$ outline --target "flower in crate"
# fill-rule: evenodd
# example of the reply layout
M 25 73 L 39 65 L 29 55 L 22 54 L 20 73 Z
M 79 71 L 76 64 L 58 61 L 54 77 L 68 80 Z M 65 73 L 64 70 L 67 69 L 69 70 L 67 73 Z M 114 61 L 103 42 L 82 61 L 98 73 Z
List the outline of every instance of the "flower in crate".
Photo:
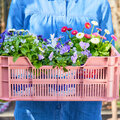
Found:
M 92 35 L 96 37 L 100 36 L 100 34 L 98 33 L 92 33 Z
M 91 22 L 94 26 L 98 26 L 98 22 L 96 21 L 91 21 Z
M 98 44 L 100 41 L 100 39 L 98 38 L 92 38 L 90 41 L 94 44 Z
M 39 49 L 43 54 L 45 52 L 43 48 L 39 47 Z
M 92 38 L 91 37 L 89 34 L 85 34 L 84 37 L 88 39 Z
M 85 50 L 90 46 L 90 45 L 91 44 L 87 43 L 81 41 L 79 44 L 82 49 Z
M 71 33 L 73 35 L 75 35 L 79 32 L 77 30 L 73 30 Z
M 26 40 L 24 39 L 25 40 L 21 39 L 22 44 L 23 43 L 26 43 Z
M 92 28 L 91 27 L 91 24 L 88 22 L 85 23 L 85 28 L 88 29 Z
M 34 43 L 38 44 L 40 42 L 38 41 L 40 40 L 36 39 L 35 38 Z
M 86 55 L 88 57 L 92 56 L 92 55 L 89 50 L 85 49 L 87 50 L 81 52 L 82 55 Z
M 101 39 L 107 40 L 108 39 L 104 36 L 100 36 Z
M 95 28 L 99 31 L 98 32 L 103 30 L 99 28 Z
M 115 35 L 111 35 L 112 39 L 116 41 L 117 41 L 117 37 Z M 112 41 L 112 40 L 111 39 L 111 41 Z
M 61 49 L 62 47 L 63 46 L 59 43 L 57 43 L 56 48 Z
M 38 60 L 43 60 L 44 58 L 44 56 L 42 55 L 38 55 Z
M 63 47 L 60 51 L 60 53 L 61 55 L 65 53 L 70 51 L 70 46 L 68 45 L 67 45 L 63 46 Z
M 71 55 L 71 59 L 73 63 L 76 63 L 77 57 L 77 53 L 76 51 L 72 57 Z
M 61 32 L 65 32 L 69 29 L 65 26 L 63 28 L 62 26 Z
M 104 30 L 106 34 L 110 34 L 109 30 L 106 29 Z
M 49 60 L 52 61 L 53 57 L 53 54 L 55 53 L 51 52 L 49 56 Z
M 12 46 L 9 48 L 13 51 L 15 51 L 14 46 Z
M 84 37 L 84 33 L 80 32 L 76 34 L 76 37 L 80 39 Z
M 66 30 L 70 31 L 74 28 L 69 28 Z

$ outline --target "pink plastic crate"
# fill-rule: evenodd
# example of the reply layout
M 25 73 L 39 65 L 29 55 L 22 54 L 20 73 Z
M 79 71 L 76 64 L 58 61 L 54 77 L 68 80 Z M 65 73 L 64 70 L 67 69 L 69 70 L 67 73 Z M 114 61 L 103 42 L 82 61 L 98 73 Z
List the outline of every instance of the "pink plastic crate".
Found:
M 27 57 L 20 57 L 14 64 L 13 59 L 14 58 L 10 57 L 0 56 L 0 99 L 4 100 L 13 101 L 23 100 L 26 101 L 110 101 L 114 99 L 118 99 L 119 97 L 119 73 L 120 59 L 119 54 L 113 46 L 111 52 L 111 57 L 90 57 L 83 66 L 77 66 L 75 67 L 71 66 L 67 66 L 68 72 L 65 73 L 61 67 L 61 69 L 57 68 L 53 69 L 52 66 L 43 66 L 39 69 L 34 69 L 36 68 L 32 65 Z

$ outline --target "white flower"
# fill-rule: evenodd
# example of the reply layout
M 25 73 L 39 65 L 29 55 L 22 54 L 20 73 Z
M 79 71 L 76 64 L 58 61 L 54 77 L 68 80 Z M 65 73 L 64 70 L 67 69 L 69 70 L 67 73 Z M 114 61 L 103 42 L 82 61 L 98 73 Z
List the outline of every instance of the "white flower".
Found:
M 55 37 L 55 34 L 50 34 L 51 44 L 46 45 L 49 46 L 53 48 L 55 48 L 57 44 L 57 40 L 59 39 L 53 37 Z
M 21 39 L 21 42 L 24 43 L 27 41 L 24 39 L 25 40 Z
M 12 40 L 14 39 L 9 39 L 10 42 L 14 41 Z
M 44 53 L 45 52 L 43 48 L 39 47 L 39 50 Z
M 10 49 L 13 49 L 14 47 L 15 46 L 11 46 Z
M 80 32 L 76 34 L 76 37 L 80 39 L 84 37 L 84 33 Z
M 34 43 L 38 44 L 39 42 L 40 41 L 36 39 L 35 38 Z
M 77 52 L 76 47 L 73 47 L 73 51 Z
M 92 43 L 97 44 L 100 42 L 99 38 L 92 38 L 91 41 Z
M 94 26 L 98 26 L 98 22 L 96 21 L 91 21 L 91 22 Z
M 9 29 L 8 32 L 13 32 L 17 30 L 14 29 Z
M 109 30 L 106 29 L 104 30 L 106 34 L 110 34 Z
M 9 49 L 7 49 L 6 48 L 5 53 L 9 53 Z

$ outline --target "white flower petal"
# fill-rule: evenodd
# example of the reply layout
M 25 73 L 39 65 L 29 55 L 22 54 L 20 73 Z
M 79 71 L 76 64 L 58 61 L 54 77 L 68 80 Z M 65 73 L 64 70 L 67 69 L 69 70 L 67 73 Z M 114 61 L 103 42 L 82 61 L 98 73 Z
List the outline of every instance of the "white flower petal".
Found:
M 91 22 L 94 26 L 98 26 L 98 22 L 96 21 L 91 21 Z
M 105 29 L 105 33 L 108 34 L 110 34 L 109 30 Z
M 84 37 L 84 33 L 80 32 L 76 34 L 76 37 L 80 39 Z
M 92 38 L 91 41 L 93 44 L 98 44 L 100 41 L 100 39 L 98 38 Z

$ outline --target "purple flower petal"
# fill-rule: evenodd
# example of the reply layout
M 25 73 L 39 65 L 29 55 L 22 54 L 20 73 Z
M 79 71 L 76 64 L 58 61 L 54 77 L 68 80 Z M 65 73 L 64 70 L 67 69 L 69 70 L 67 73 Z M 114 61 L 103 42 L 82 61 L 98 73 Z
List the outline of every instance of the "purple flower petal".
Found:
M 72 57 L 71 55 L 71 59 L 73 63 L 76 63 L 77 58 L 77 54 L 76 51 Z
M 49 60 L 52 61 L 53 57 L 53 54 L 55 53 L 51 52 L 49 56 Z
M 60 51 L 60 54 L 63 54 L 70 51 L 70 46 L 69 45 L 65 45 Z
M 40 60 L 44 59 L 44 56 L 42 55 L 38 55 L 38 59 Z
M 82 49 L 85 50 L 90 46 L 90 45 L 91 44 L 87 43 L 81 41 L 79 44 Z

